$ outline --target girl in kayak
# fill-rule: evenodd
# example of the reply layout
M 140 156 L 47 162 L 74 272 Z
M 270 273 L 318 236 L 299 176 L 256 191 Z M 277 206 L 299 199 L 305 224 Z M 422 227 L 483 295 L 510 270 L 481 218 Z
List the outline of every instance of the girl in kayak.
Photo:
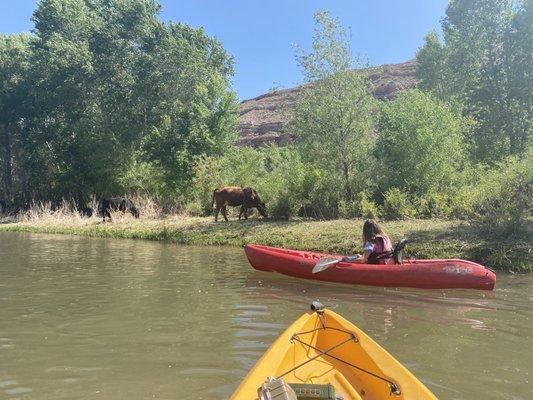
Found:
M 365 221 L 363 228 L 362 239 L 364 246 L 364 251 L 362 256 L 358 254 L 353 256 L 343 257 L 342 261 L 345 261 L 357 263 L 380 264 L 385 264 L 387 259 L 388 258 L 380 258 L 384 255 L 392 251 L 392 244 L 389 237 L 385 234 L 379 225 L 373 220 L 370 219 Z

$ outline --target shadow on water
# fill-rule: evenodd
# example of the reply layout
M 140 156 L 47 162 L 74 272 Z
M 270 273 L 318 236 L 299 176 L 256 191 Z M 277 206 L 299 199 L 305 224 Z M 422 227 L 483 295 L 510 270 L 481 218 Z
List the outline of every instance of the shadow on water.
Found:
M 286 277 L 281 275 L 267 272 L 254 271 L 246 280 L 246 292 L 251 300 L 266 301 L 273 299 L 277 301 L 294 303 L 295 307 L 302 311 L 307 309 L 311 301 L 319 300 L 334 310 L 342 310 L 346 307 L 358 312 L 359 316 L 385 312 L 390 314 L 391 307 L 396 309 L 400 314 L 396 316 L 401 318 L 402 310 L 407 309 L 417 310 L 415 314 L 408 317 L 420 319 L 435 324 L 461 323 L 468 324 L 473 320 L 464 316 L 473 310 L 495 312 L 495 306 L 490 302 L 496 295 L 492 292 L 486 292 L 471 290 L 430 290 L 403 288 L 386 288 L 356 285 L 339 284 L 328 282 L 316 282 Z M 439 308 L 443 310 L 453 310 L 454 317 L 443 319 L 443 313 L 434 311 Z M 473 321 L 476 328 L 480 328 L 479 321 Z M 485 329 L 493 329 L 489 324 Z M 387 325 L 391 325 L 392 321 L 388 320 Z

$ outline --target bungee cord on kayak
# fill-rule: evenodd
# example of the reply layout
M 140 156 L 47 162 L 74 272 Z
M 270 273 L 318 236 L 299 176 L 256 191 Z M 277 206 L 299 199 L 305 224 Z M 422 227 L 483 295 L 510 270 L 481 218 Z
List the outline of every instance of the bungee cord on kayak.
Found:
M 389 384 L 391 390 L 391 394 L 400 395 L 401 393 L 399 386 L 394 382 L 386 378 L 365 369 L 331 354 L 329 353 L 347 343 L 352 342 L 358 343 L 359 339 L 355 333 L 350 331 L 338 328 L 327 326 L 325 319 L 324 306 L 317 302 L 312 302 L 311 309 L 315 311 L 320 322 L 321 326 L 314 329 L 296 333 L 290 338 L 291 343 L 297 342 L 311 349 L 315 350 L 317 354 L 300 363 L 294 367 L 277 376 L 276 379 L 280 379 L 309 363 L 325 355 L 365 373 L 370 375 Z M 300 336 L 314 333 L 323 330 L 331 330 L 348 334 L 348 338 L 332 346 L 325 350 L 322 350 L 303 340 L 298 336 Z
M 400 395 L 401 391 L 396 383 L 372 372 L 367 370 L 347 361 L 328 353 L 331 351 L 351 341 L 359 342 L 353 333 L 354 337 L 346 340 L 324 351 L 322 351 L 316 347 L 299 339 L 296 333 L 292 339 L 318 352 L 317 355 L 309 359 L 310 361 L 323 355 L 326 355 L 338 361 L 348 365 L 374 377 L 388 383 L 391 389 L 391 393 L 396 395 Z M 308 362 L 304 362 L 291 370 L 280 376 L 281 377 L 295 370 Z M 331 329 L 328 327 L 324 328 L 318 328 L 321 329 Z

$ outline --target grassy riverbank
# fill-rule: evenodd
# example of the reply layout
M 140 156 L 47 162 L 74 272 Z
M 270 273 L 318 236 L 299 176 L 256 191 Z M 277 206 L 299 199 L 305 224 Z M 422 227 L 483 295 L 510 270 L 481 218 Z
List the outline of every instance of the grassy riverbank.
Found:
M 129 216 L 118 216 L 113 223 L 104 223 L 98 218 L 65 217 L 61 218 L 43 218 L 20 222 L 11 222 L 4 220 L 0 225 L 0 231 L 70 234 L 97 237 L 147 239 L 194 245 L 219 245 L 242 246 L 247 243 L 256 243 L 300 249 L 316 250 L 328 252 L 348 253 L 361 252 L 359 237 L 363 221 L 345 220 L 323 221 L 297 220 L 285 222 L 281 221 L 264 221 L 253 218 L 247 221 L 214 222 L 212 217 L 171 216 L 163 218 L 134 219 Z M 473 260 L 498 270 L 533 271 L 531 236 L 531 229 L 521 238 L 482 233 L 469 225 L 458 221 L 427 220 L 386 221 L 382 225 L 394 242 L 404 237 L 409 237 L 413 241 L 407 246 L 408 255 L 417 258 L 461 258 Z

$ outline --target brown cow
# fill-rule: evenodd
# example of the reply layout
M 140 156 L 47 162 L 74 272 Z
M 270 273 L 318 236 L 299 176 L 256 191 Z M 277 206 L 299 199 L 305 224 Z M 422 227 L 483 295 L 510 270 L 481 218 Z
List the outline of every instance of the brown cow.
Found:
M 224 187 L 213 190 L 212 207 L 215 205 L 215 222 L 217 222 L 219 212 L 222 211 L 222 214 L 225 220 L 228 222 L 226 206 L 241 206 L 239 214 L 239 221 L 244 213 L 245 219 L 249 218 L 247 214 L 248 210 L 255 207 L 263 217 L 268 218 L 265 203 L 260 198 L 256 191 L 249 187 L 243 188 L 241 187 L 231 186 L 229 187 Z

